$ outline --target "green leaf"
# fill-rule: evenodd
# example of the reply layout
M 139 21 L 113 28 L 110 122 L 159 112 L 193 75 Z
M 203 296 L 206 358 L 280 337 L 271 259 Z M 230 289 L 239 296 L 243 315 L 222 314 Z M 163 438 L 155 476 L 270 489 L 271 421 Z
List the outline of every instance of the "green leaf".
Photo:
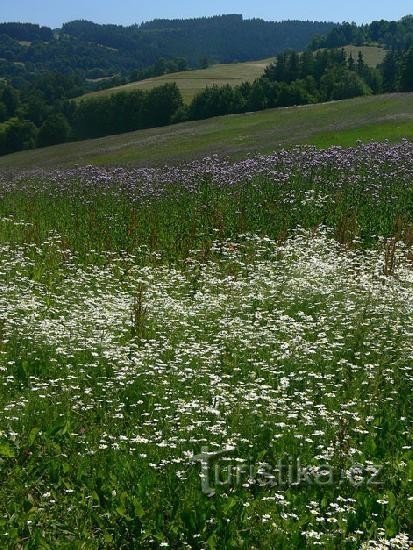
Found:
M 391 537 L 395 536 L 398 532 L 398 527 L 396 522 L 392 517 L 388 516 L 384 522 L 384 526 L 386 531 L 386 536 Z
M 126 517 L 126 510 L 123 506 L 119 506 L 115 508 L 117 509 L 116 510 L 117 514 L 123 517 Z
M 128 514 L 126 508 L 123 506 L 118 506 L 116 509 L 117 514 L 122 517 L 126 519 L 128 521 L 132 521 L 132 519 Z
M 28 439 L 28 443 L 30 447 L 34 442 L 40 430 L 40 428 L 36 427 L 34 427 L 30 432 Z
M 4 442 L 2 443 L 0 443 L 0 457 L 7 458 L 13 458 L 15 457 L 15 453 L 13 449 L 8 443 Z
M 135 499 L 133 503 L 134 505 L 135 516 L 139 518 L 141 518 L 144 516 L 145 512 L 143 507 L 140 501 L 136 499 Z
M 390 509 L 392 509 L 396 506 L 397 500 L 394 494 L 395 493 L 389 492 L 386 493 L 386 498 L 388 501 L 388 508 Z
M 28 374 L 29 370 L 29 362 L 27 360 L 23 360 L 21 364 L 23 370 L 26 376 Z
M 368 437 L 366 440 L 365 445 L 366 450 L 370 455 L 374 455 L 375 452 L 377 448 L 377 446 L 373 438 L 372 437 Z
M 60 422 L 51 428 L 50 433 L 53 436 L 62 436 L 68 434 L 71 430 L 71 425 L 69 420 L 65 420 L 65 421 Z
M 237 505 L 237 500 L 234 498 L 228 498 L 222 507 L 222 510 L 225 516 L 226 515 Z
M 210 536 L 207 541 L 207 545 L 209 550 L 216 550 L 218 541 L 217 538 L 218 537 L 214 534 Z

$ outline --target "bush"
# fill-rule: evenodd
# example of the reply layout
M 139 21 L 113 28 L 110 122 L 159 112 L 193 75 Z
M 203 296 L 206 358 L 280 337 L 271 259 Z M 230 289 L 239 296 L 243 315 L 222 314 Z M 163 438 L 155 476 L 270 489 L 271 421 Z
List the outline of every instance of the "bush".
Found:
M 33 123 L 16 118 L 12 118 L 2 125 L 0 127 L 0 154 L 6 154 L 26 149 L 34 148 L 36 144 L 36 136 L 37 130 Z
M 152 127 L 169 125 L 174 115 L 183 105 L 183 101 L 181 93 L 176 83 L 168 84 L 154 88 L 146 94 L 144 101 L 143 114 L 143 121 L 144 127 Z
M 368 95 L 371 94 L 371 90 L 364 80 L 355 72 L 342 68 L 339 69 L 333 68 L 324 75 L 321 80 L 321 90 L 325 100 L 333 100 L 350 99 L 355 97 Z
M 37 138 L 37 147 L 43 147 L 53 145 L 67 141 L 71 129 L 67 120 L 62 114 L 56 114 L 48 117 L 39 130 Z
M 108 97 L 85 100 L 75 107 L 75 111 L 72 115 L 75 136 L 81 138 L 93 138 L 106 135 L 123 133 L 145 128 L 167 125 L 176 120 L 179 112 L 183 115 L 183 103 L 182 96 L 176 84 L 167 84 L 148 91 L 121 92 Z

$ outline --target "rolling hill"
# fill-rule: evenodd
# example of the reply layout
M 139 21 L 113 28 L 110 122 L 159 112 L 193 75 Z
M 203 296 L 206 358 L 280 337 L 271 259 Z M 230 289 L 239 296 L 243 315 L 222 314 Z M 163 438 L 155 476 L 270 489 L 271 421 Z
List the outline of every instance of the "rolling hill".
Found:
M 287 49 L 299 50 L 307 47 L 314 37 L 324 35 L 333 29 L 335 24 L 331 22 L 293 21 L 272 22 L 255 19 L 248 20 L 237 14 L 182 20 L 157 20 L 125 27 L 118 25 L 100 25 L 86 20 L 66 22 L 60 29 L 41 28 L 37 25 L 18 23 L 0 23 L 0 75 L 10 79 L 21 78 L 30 79 L 33 72 L 52 71 L 67 74 L 75 72 L 81 78 L 93 79 L 121 74 L 126 75 L 133 71 L 152 66 L 160 59 L 184 58 L 191 67 L 198 67 L 201 60 L 206 57 L 217 63 L 227 63 L 265 58 Z M 16 69 L 16 63 L 20 63 L 20 69 Z
M 25 151 L 0 158 L 0 169 L 67 166 L 91 164 L 110 165 L 153 165 L 179 162 L 214 154 L 227 155 L 234 158 L 245 157 L 250 154 L 261 153 L 296 144 L 311 144 L 321 147 L 332 145 L 352 146 L 359 140 L 399 140 L 404 137 L 413 139 L 413 93 L 397 93 L 298 107 L 273 109 L 259 112 L 215 118 L 197 122 L 188 122 L 166 127 L 139 131 L 92 140 L 64 144 L 42 149 Z
M 176 82 L 186 103 L 190 102 L 196 94 L 211 85 L 237 85 L 247 81 L 251 82 L 262 75 L 266 66 L 275 60 L 274 57 L 261 60 L 250 62 L 227 64 L 215 64 L 206 69 L 189 71 L 167 74 L 160 77 L 152 78 L 83 95 L 77 100 L 106 96 L 120 92 L 128 92 L 136 90 L 148 90 L 167 83 Z M 356 60 L 361 50 L 366 63 L 374 68 L 384 60 L 386 52 L 383 48 L 376 46 L 355 46 L 349 45 L 344 48 L 348 54 L 351 53 Z
M 83 96 L 79 99 L 107 96 L 119 92 L 127 92 L 137 90 L 148 90 L 161 85 L 173 82 L 177 83 L 184 98 L 185 102 L 189 103 L 197 93 L 203 90 L 206 86 L 215 85 L 237 85 L 247 81 L 251 82 L 260 77 L 264 72 L 265 67 L 272 62 L 275 58 L 270 58 L 251 62 L 228 64 L 215 64 L 205 69 L 186 71 L 168 74 L 160 77 L 152 78 L 96 92 L 89 93 Z

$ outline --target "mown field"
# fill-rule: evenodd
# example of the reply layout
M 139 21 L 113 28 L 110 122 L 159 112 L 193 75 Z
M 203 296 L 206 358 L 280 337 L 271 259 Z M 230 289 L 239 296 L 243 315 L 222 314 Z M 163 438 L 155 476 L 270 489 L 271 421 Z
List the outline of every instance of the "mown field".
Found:
M 169 83 L 176 82 L 183 96 L 185 102 L 189 104 L 196 94 L 202 91 L 208 86 L 216 85 L 221 86 L 228 84 L 234 86 L 246 82 L 252 82 L 263 75 L 265 68 L 276 59 L 269 58 L 252 62 L 225 64 L 215 64 L 205 69 L 179 72 L 111 88 L 96 92 L 92 92 L 84 95 L 79 99 L 107 96 L 119 92 L 127 92 L 135 90 L 149 90 L 157 86 Z M 346 53 L 351 53 L 356 61 L 361 50 L 365 61 L 370 67 L 375 67 L 383 61 L 386 53 L 384 49 L 376 46 L 345 46 Z
M 360 51 L 362 54 L 365 62 L 371 67 L 376 67 L 383 62 L 386 54 L 386 50 L 384 48 L 375 46 L 357 46 L 349 45 L 344 48 L 348 55 L 351 53 L 356 62 Z
M 252 82 L 263 75 L 266 66 L 273 62 L 274 58 L 269 58 L 252 62 L 225 64 L 214 64 L 206 69 L 186 71 L 168 74 L 160 77 L 152 78 L 96 92 L 92 92 L 84 95 L 81 99 L 110 95 L 119 92 L 127 92 L 137 90 L 149 90 L 157 86 L 169 83 L 176 82 L 181 92 L 186 103 L 190 103 L 194 96 L 208 86 L 216 85 L 221 86 L 228 84 L 233 86 L 241 84 L 244 82 Z
M 359 140 L 398 140 L 413 137 L 413 94 L 401 93 L 367 97 L 307 106 L 274 109 L 253 113 L 220 117 L 197 122 L 189 122 L 166 127 L 139 131 L 126 134 L 66 144 L 8 155 L 0 158 L 0 169 L 42 167 L 70 167 L 87 164 L 121 166 L 137 166 L 160 165 L 191 160 L 214 154 L 237 159 L 259 153 L 265 153 L 295 144 L 311 144 L 322 147 L 333 145 L 352 146 Z
M 0 181 L 0 477 L 0 544 L 2 548 L 246 548 L 409 549 L 413 538 L 413 408 L 413 145 L 406 139 L 399 144 L 375 143 L 344 149 L 294 148 L 233 163 L 210 158 L 178 167 L 140 168 L 99 167 L 3 172 Z M 375 113 L 372 100 L 357 100 Z M 393 104 L 405 105 L 409 96 L 400 96 Z

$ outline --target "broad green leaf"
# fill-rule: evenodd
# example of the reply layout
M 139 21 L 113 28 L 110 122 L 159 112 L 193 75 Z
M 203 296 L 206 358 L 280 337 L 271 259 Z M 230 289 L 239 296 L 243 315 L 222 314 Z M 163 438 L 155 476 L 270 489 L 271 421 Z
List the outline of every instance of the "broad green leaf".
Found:
M 13 458 L 15 455 L 15 453 L 13 449 L 8 443 L 4 442 L 2 443 L 0 443 L 0 457 L 7 458 Z
M 30 432 L 28 439 L 28 443 L 30 447 L 34 442 L 40 430 L 40 428 L 36 427 L 34 427 Z

